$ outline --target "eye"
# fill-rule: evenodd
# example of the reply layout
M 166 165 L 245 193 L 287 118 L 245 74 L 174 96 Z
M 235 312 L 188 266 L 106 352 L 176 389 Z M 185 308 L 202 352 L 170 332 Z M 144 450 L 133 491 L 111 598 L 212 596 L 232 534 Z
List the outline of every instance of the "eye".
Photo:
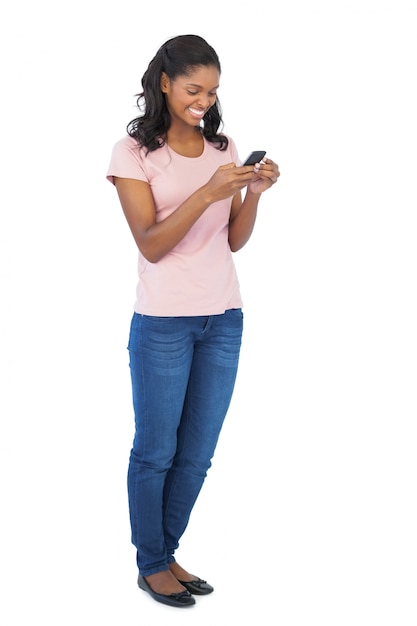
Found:
M 190 95 L 194 96 L 198 95 L 198 93 L 200 92 L 196 91 L 187 90 L 187 93 Z M 217 97 L 217 92 L 211 92 L 207 95 L 210 97 Z

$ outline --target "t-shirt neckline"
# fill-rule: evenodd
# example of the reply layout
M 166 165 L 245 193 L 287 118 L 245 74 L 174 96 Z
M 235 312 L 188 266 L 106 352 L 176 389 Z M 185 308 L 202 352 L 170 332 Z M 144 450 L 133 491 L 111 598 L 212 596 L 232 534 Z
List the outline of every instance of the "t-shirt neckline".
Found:
M 203 149 L 202 153 L 198 156 L 194 157 L 190 157 L 182 155 L 177 152 L 173 149 L 167 144 L 166 145 L 170 154 L 181 159 L 196 161 L 196 160 L 201 159 L 205 156 L 207 148 L 207 143 L 204 137 L 203 138 Z

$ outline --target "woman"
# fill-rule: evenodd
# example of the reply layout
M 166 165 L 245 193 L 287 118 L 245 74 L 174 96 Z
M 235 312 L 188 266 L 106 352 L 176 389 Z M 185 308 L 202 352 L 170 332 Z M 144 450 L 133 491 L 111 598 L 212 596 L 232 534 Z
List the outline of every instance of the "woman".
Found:
M 128 470 L 128 495 L 133 544 L 136 548 L 139 572 L 138 585 L 156 600 L 179 608 L 195 604 L 194 596 L 213 592 L 213 587 L 178 564 L 174 556 L 211 463 L 221 428 L 231 400 L 237 371 L 243 325 L 242 304 L 232 253 L 243 247 L 252 234 L 260 195 L 275 183 L 279 176 L 279 168 L 269 157 L 254 166 L 241 166 L 233 139 L 219 132 L 222 126 L 221 110 L 217 97 L 221 68 L 216 51 L 203 39 L 195 34 L 171 38 L 159 49 L 142 78 L 142 91 L 137 97 L 138 116 L 127 125 L 127 135 L 114 145 L 107 178 L 115 185 L 124 214 L 138 248 L 138 285 L 128 344 L 135 420 L 135 432 Z M 240 191 L 245 188 L 244 200 Z

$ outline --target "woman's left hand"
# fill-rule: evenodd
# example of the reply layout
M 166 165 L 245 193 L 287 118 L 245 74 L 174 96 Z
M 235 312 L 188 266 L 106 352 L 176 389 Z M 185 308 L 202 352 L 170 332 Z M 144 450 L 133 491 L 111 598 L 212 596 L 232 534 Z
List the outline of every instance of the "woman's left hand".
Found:
M 264 158 L 260 163 L 254 166 L 255 179 L 248 185 L 248 187 L 252 193 L 260 194 L 277 182 L 280 175 L 279 167 L 275 162 L 268 158 Z

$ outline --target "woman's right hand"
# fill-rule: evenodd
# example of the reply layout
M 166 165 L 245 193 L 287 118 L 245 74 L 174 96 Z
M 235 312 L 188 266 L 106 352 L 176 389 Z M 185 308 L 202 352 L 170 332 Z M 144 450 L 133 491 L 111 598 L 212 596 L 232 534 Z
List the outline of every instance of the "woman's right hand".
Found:
M 209 180 L 204 187 L 207 194 L 207 201 L 211 203 L 225 199 L 234 196 L 236 192 L 241 190 L 252 182 L 256 177 L 255 171 L 253 166 L 236 166 L 233 162 L 219 167 Z

